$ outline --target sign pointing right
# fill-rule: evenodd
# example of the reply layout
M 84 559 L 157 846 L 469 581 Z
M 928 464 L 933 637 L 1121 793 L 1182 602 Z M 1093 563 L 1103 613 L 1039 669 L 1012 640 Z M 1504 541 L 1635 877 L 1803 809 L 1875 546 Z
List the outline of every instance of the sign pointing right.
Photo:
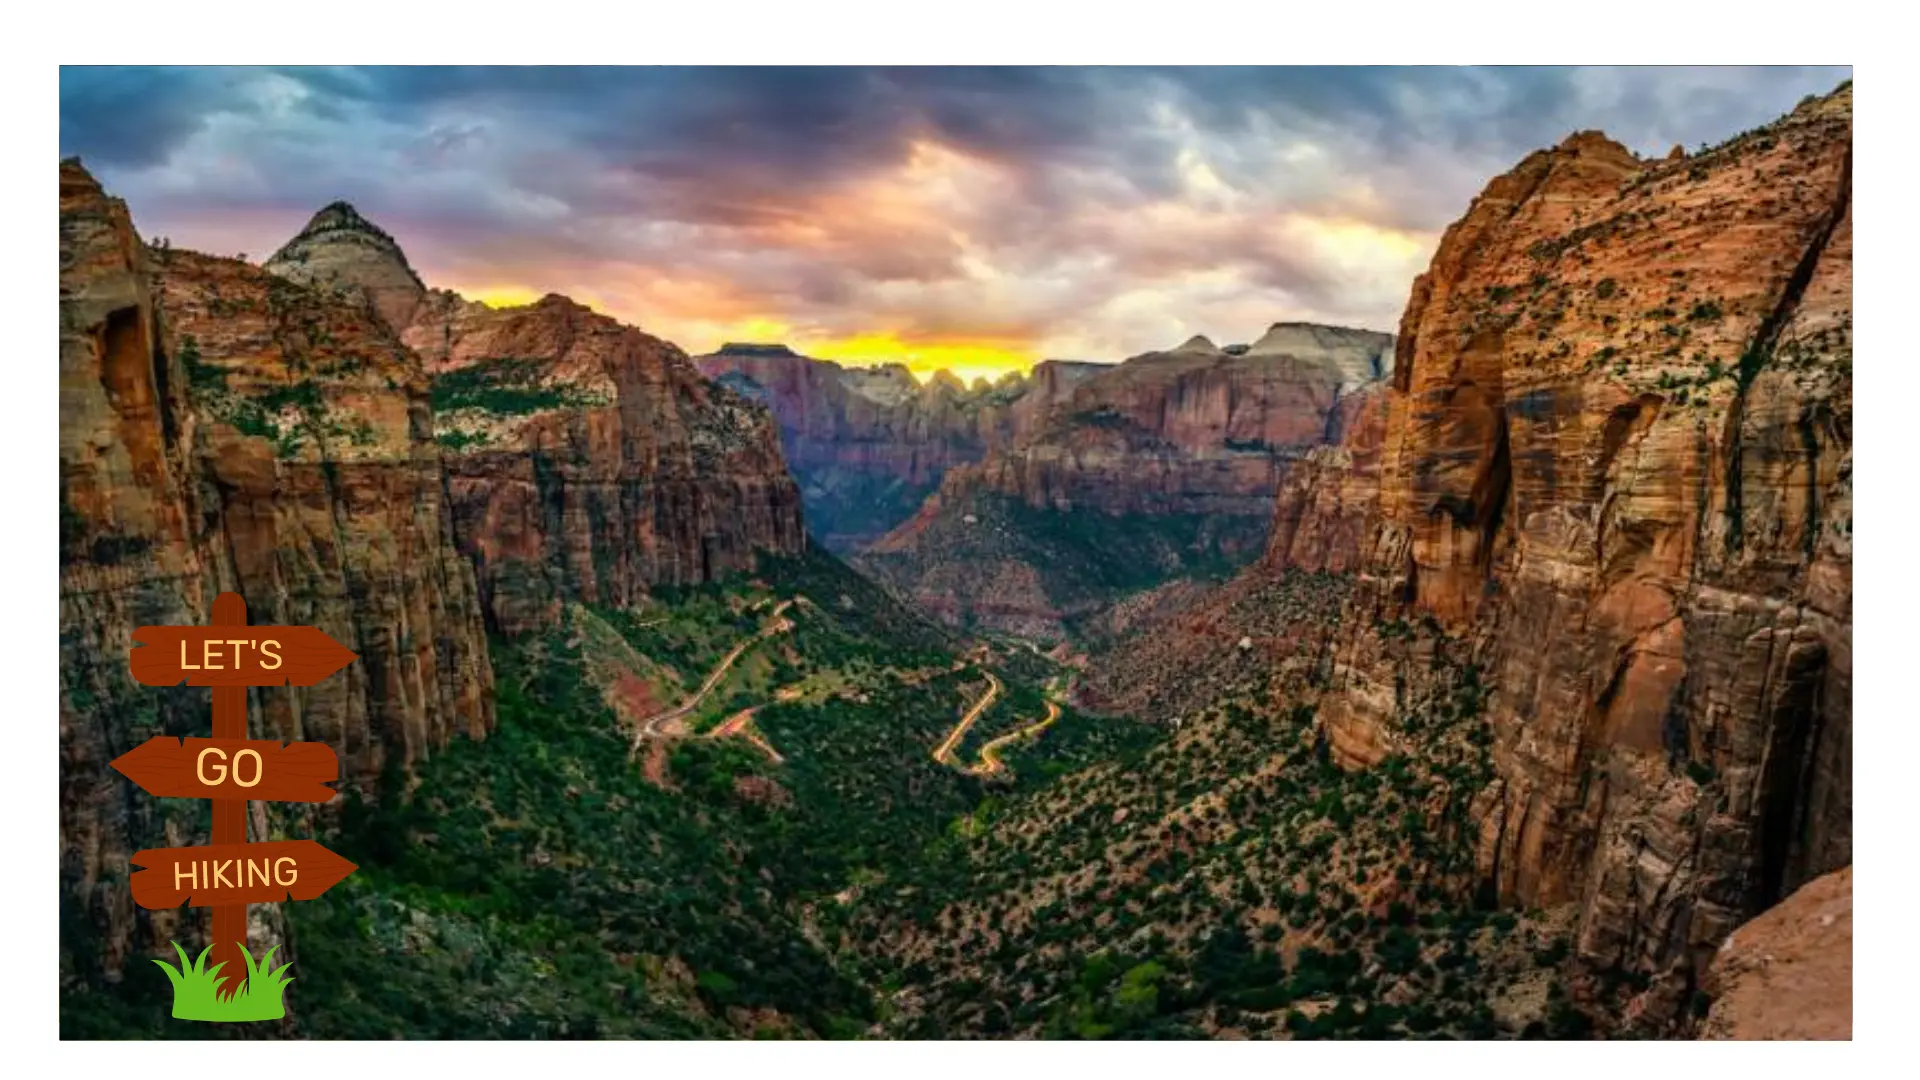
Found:
M 313 840 L 299 840 L 145 850 L 135 853 L 129 861 L 139 868 L 129 879 L 135 902 L 145 909 L 168 909 L 186 903 L 192 906 L 217 906 L 315 899 L 358 868 Z
M 151 686 L 173 686 L 185 681 L 188 685 L 215 687 L 275 686 L 312 686 L 351 663 L 358 656 L 320 629 L 310 626 L 148 626 L 137 628 L 131 637 L 136 644 L 130 653 L 131 673 L 137 682 Z

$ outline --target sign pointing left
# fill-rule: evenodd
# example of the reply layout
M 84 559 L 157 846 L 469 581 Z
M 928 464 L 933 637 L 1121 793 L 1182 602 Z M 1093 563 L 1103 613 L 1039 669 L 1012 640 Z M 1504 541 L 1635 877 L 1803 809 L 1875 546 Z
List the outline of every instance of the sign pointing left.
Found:
M 306 626 L 148 626 L 135 629 L 130 657 L 131 674 L 138 683 L 151 686 L 175 686 L 185 680 L 188 685 L 215 687 L 278 686 L 312 686 L 351 663 L 357 655 L 316 627 Z
M 247 799 L 278 802 L 328 803 L 338 792 L 326 784 L 338 779 L 338 760 L 332 748 L 324 743 L 298 742 L 283 745 L 276 740 L 181 738 L 157 735 L 110 762 L 111 766 L 152 795 L 160 797 Z

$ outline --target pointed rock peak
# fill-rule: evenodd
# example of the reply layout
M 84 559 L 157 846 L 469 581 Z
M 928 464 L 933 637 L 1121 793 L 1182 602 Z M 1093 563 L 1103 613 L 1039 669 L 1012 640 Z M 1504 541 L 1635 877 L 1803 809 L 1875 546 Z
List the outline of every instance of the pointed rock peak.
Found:
M 1216 354 L 1220 352 L 1218 346 L 1207 337 L 1203 335 L 1194 335 L 1177 347 L 1169 351 L 1186 354 Z
M 337 200 L 324 207 L 313 216 L 299 235 L 303 237 L 335 230 L 347 230 L 363 232 L 392 242 L 391 236 L 367 219 L 351 204 L 343 200 Z
M 305 285 L 361 293 L 396 334 L 405 330 L 427 290 L 396 241 L 345 201 L 334 201 L 315 213 L 303 230 L 264 263 L 265 270 Z
M 935 369 L 930 377 L 928 385 L 946 387 L 958 391 L 965 391 L 965 383 L 951 371 L 945 368 Z

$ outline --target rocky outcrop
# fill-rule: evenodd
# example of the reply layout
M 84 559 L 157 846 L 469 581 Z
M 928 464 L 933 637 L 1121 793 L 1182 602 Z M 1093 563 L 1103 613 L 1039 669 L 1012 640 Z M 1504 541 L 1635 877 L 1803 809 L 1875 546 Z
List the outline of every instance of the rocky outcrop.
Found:
M 1170 351 L 1142 354 L 1077 382 L 1055 403 L 1031 433 L 973 465 L 950 469 L 935 499 L 861 555 L 861 564 L 923 607 L 956 621 L 1055 637 L 1123 592 L 1150 586 L 1204 564 L 1245 562 L 1263 549 L 1281 480 L 1295 461 L 1343 432 L 1363 411 L 1349 402 L 1375 381 L 1393 344 L 1390 335 L 1301 324 L 1277 324 L 1255 346 L 1233 354 L 1198 336 Z
M 362 303 L 390 327 L 406 327 L 428 291 L 394 239 L 365 218 L 349 203 L 335 201 L 317 213 L 297 236 L 266 262 L 266 269 L 282 277 Z
M 728 343 L 717 353 L 695 358 L 701 372 L 767 404 L 778 421 L 785 456 L 801 488 L 809 524 L 822 543 L 843 553 L 863 546 L 908 518 L 954 467 L 979 461 L 991 450 L 1028 436 L 1069 388 L 1101 365 L 1043 360 L 1029 376 L 1012 372 L 995 383 L 966 386 L 948 374 L 920 384 L 902 364 L 850 367 L 802 356 L 783 345 Z
M 1480 868 L 1501 900 L 1530 906 L 1577 905 L 1577 956 L 1586 969 L 1651 979 L 1634 1013 L 1671 1020 L 1730 930 L 1814 875 L 1850 862 L 1851 87 L 1769 125 L 1689 158 L 1644 161 L 1597 133 L 1578 133 L 1495 180 L 1444 237 L 1402 320 L 1380 446 L 1378 511 L 1361 547 L 1360 577 L 1320 714 L 1337 758 L 1364 767 L 1398 745 L 1396 705 L 1422 672 L 1383 636 L 1423 617 L 1464 641 L 1495 688 L 1487 705 L 1497 778 L 1476 803 Z M 1285 560 L 1325 565 L 1325 547 L 1293 528 Z M 1350 501 L 1315 491 L 1301 505 Z
M 1780 903 L 1737 929 L 1726 938 L 1708 968 L 1701 990 L 1712 1002 L 1699 1037 L 1718 1040 L 1847 1040 L 1853 1038 L 1853 978 L 1852 869 L 1848 867 L 1810 881 Z
M 392 327 L 431 374 L 433 434 L 442 449 L 455 540 L 474 565 L 489 624 L 509 634 L 546 626 L 569 600 L 626 607 L 656 584 L 692 584 L 753 567 L 758 551 L 799 553 L 806 543 L 798 490 L 787 471 L 773 425 L 762 407 L 704 378 L 679 348 L 555 294 L 525 306 L 495 308 L 438 289 L 423 294 Z M 398 246 L 379 261 L 361 253 L 385 252 L 392 242 L 357 214 L 336 204 L 268 264 L 277 272 L 300 279 L 318 266 L 333 268 L 332 285 L 387 297 Z M 401 306 L 374 305 L 391 319 Z
M 1329 421 L 1329 433 L 1338 432 L 1338 441 L 1314 448 L 1292 465 L 1280 489 L 1262 563 L 1269 568 L 1343 573 L 1358 568 L 1366 551 L 1368 535 L 1379 500 L 1380 464 L 1383 456 L 1388 398 L 1386 385 L 1377 383 L 1340 400 Z
M 413 355 L 362 309 L 232 260 L 146 247 L 121 201 L 110 198 L 76 161 L 61 164 L 60 532 L 62 980 L 117 979 L 131 951 L 156 945 L 175 931 L 178 913 L 135 909 L 126 888 L 127 856 L 140 848 L 206 842 L 184 804 L 129 798 L 130 785 L 106 764 L 153 734 L 205 735 L 209 705 L 205 689 L 134 686 L 124 661 L 134 627 L 206 622 L 214 595 L 231 589 L 245 597 L 253 623 L 316 625 L 360 655 L 358 661 L 317 687 L 265 690 L 249 695 L 254 737 L 324 741 L 339 753 L 344 785 L 370 791 L 382 773 L 431 753 L 457 733 L 481 737 L 493 723 L 492 679 L 472 570 L 455 551 L 438 452 L 432 441 L 425 379 Z

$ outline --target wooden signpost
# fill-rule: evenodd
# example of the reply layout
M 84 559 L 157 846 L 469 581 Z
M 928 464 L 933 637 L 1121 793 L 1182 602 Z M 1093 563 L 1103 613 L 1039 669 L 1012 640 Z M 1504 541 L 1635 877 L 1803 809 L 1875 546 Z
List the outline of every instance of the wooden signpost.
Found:
M 314 899 L 354 871 L 356 866 L 311 840 L 247 843 L 246 822 L 248 800 L 325 803 L 337 793 L 326 785 L 338 778 L 338 759 L 328 745 L 248 739 L 245 695 L 247 686 L 313 686 L 358 657 L 315 627 L 247 626 L 245 600 L 230 591 L 215 598 L 211 626 L 148 626 L 135 630 L 129 664 L 135 681 L 151 686 L 191 685 L 212 687 L 212 738 L 155 737 L 111 762 L 112 766 L 154 797 L 209 798 L 213 813 L 211 846 L 143 850 L 130 857 L 137 870 L 129 879 L 135 902 L 146 909 L 163 909 L 185 904 L 212 907 L 212 961 L 221 966 L 220 993 L 230 996 L 247 975 L 240 953 L 247 939 L 247 904 Z

